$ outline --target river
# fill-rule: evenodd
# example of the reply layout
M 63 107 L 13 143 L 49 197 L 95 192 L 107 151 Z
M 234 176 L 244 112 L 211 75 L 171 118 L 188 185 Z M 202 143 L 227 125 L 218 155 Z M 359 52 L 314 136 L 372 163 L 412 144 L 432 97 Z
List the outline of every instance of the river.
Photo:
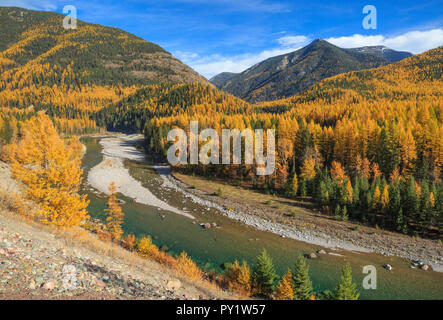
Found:
M 265 247 L 272 258 L 280 276 L 287 271 L 288 267 L 292 268 L 297 254 L 304 254 L 316 251 L 323 248 L 316 245 L 281 237 L 269 232 L 260 231 L 219 214 L 214 208 L 209 209 L 193 202 L 181 193 L 162 186 L 163 181 L 148 162 L 125 161 L 125 167 L 129 169 L 130 174 L 159 199 L 176 208 L 192 214 L 196 219 L 192 220 L 185 216 L 135 202 L 131 199 L 118 195 L 126 202 L 122 207 L 125 217 L 123 228 L 126 233 L 132 233 L 139 237 L 149 234 L 157 246 L 162 247 L 175 256 L 184 250 L 206 271 L 213 269 L 222 273 L 224 263 L 239 260 L 245 260 L 252 266 L 255 262 L 255 258 Z M 443 273 L 410 268 L 410 263 L 404 259 L 372 253 L 325 249 L 332 254 L 321 255 L 316 259 L 309 259 L 310 276 L 313 283 L 314 291 L 333 290 L 340 277 L 340 269 L 348 261 L 352 267 L 354 280 L 357 284 L 362 299 L 443 299 Z M 99 138 L 85 138 L 81 140 L 87 149 L 83 162 L 85 174 L 103 160 Z M 106 197 L 89 186 L 85 180 L 82 191 L 90 199 L 89 212 L 91 216 L 103 219 Z M 377 270 L 377 289 L 364 290 L 361 284 L 366 275 L 361 272 L 365 265 L 374 265 Z M 199 223 L 217 223 L 218 228 L 203 229 Z M 389 271 L 383 268 L 384 263 L 393 265 L 393 270 Z

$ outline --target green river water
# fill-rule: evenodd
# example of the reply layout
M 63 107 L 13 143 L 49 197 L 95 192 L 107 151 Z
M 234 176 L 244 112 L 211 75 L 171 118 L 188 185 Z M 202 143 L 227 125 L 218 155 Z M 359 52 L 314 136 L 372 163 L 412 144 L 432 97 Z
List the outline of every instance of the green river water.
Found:
M 245 260 L 252 266 L 255 262 L 255 257 L 265 248 L 273 259 L 277 272 L 281 275 L 285 273 L 288 267 L 292 268 L 297 254 L 304 254 L 318 251 L 321 247 L 298 241 L 281 237 L 272 233 L 260 231 L 223 216 L 213 209 L 209 210 L 185 197 L 182 193 L 161 186 L 163 181 L 155 172 L 149 163 L 139 163 L 128 161 L 125 164 L 129 169 L 132 176 L 143 183 L 148 189 L 160 199 L 179 209 L 185 209 L 196 217 L 197 222 L 182 216 L 145 205 L 139 204 L 121 195 L 119 197 L 127 202 L 122 207 L 125 214 L 124 231 L 138 236 L 150 235 L 158 246 L 166 246 L 169 253 L 176 255 L 184 250 L 205 270 L 214 269 L 222 273 L 222 263 L 232 262 L 236 259 Z M 410 263 L 404 259 L 372 253 L 363 253 L 340 250 L 334 252 L 341 255 L 320 255 L 317 259 L 309 260 L 310 274 L 315 292 L 333 289 L 340 277 L 340 270 L 347 261 L 351 264 L 355 281 L 359 289 L 362 299 L 443 299 L 443 273 L 410 269 Z M 86 138 L 82 140 L 88 149 L 83 161 L 85 172 L 102 161 L 101 147 L 96 138 Z M 91 187 L 85 185 L 82 192 L 88 195 L 90 201 L 89 210 L 91 216 L 103 219 L 106 200 L 103 195 L 95 193 Z M 377 290 L 365 290 L 362 286 L 363 277 L 367 276 L 361 272 L 364 265 L 374 265 L 377 270 Z M 199 223 L 216 222 L 221 228 L 202 229 Z M 382 266 L 387 263 L 393 266 L 393 271 L 386 271 Z

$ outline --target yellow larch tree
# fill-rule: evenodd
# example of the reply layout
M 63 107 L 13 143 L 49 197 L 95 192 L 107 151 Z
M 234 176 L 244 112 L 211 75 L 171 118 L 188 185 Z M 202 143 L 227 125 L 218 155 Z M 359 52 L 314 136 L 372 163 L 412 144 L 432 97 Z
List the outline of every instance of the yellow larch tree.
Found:
M 378 186 L 376 186 L 373 196 L 372 201 L 372 206 L 375 208 L 377 208 L 381 202 L 381 194 L 380 190 Z
M 381 204 L 383 209 L 385 209 L 389 204 L 389 192 L 387 183 L 384 187 L 381 197 Z
M 65 142 L 58 134 L 50 118 L 41 111 L 38 115 L 23 123 L 21 130 L 20 138 L 17 142 L 7 146 L 8 159 L 11 163 L 11 170 L 14 178 L 22 182 L 28 199 L 34 201 L 38 206 L 37 215 L 44 223 L 56 225 L 62 227 L 70 227 L 77 226 L 88 217 L 86 208 L 89 202 L 84 195 L 79 195 L 78 191 L 81 185 L 83 172 L 80 166 L 79 141 L 75 139 Z
M 301 169 L 301 173 L 300 175 L 303 179 L 307 180 L 311 180 L 315 177 L 316 173 L 315 168 L 315 159 L 305 159 L 303 165 Z
M 283 277 L 277 288 L 274 296 L 276 300 L 294 300 L 294 294 L 293 290 L 294 290 L 292 282 L 292 273 L 288 268 L 288 271 Z
M 122 226 L 124 215 L 116 197 L 117 189 L 115 182 L 111 182 L 108 188 L 110 194 L 108 198 L 108 204 L 107 202 L 108 207 L 105 211 L 109 217 L 106 218 L 108 231 L 110 232 L 111 236 L 114 241 L 119 241 L 123 233 Z

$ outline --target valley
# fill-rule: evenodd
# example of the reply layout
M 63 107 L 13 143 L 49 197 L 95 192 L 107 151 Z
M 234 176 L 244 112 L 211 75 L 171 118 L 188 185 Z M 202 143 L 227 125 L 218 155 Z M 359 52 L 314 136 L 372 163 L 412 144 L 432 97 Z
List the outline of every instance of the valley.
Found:
M 417 54 L 373 44 L 345 49 L 320 38 L 292 52 L 268 58 L 238 73 L 222 72 L 208 80 L 159 45 L 123 30 L 78 20 L 78 29 L 67 30 L 62 27 L 63 14 L 0 6 L 0 257 L 0 298 L 87 299 L 205 299 L 346 300 L 443 299 L 443 79 L 443 46 L 436 46 Z M 179 128 L 187 137 L 193 122 L 197 120 L 201 138 L 186 138 L 176 156 L 183 153 L 185 161 L 168 164 L 168 152 L 177 141 L 170 133 Z M 364 267 L 370 265 L 377 269 L 377 290 L 364 289 Z M 73 264 L 85 281 L 76 281 L 75 289 L 64 289 L 65 277 Z M 224 129 L 248 132 L 251 140 L 245 138 L 222 140 Z M 190 149 L 193 144 L 211 160 L 207 163 L 190 161 L 196 154 Z M 271 172 L 259 174 L 268 163 L 260 163 L 259 158 L 274 159 Z M 220 151 L 206 146 L 220 146 L 229 140 L 229 149 Z M 248 146 L 255 151 L 253 160 L 246 162 Z M 202 138 L 201 131 L 207 129 L 215 135 Z M 234 146 L 240 146 L 236 164 L 234 160 Z M 259 143 L 260 129 L 266 133 L 260 148 Z M 48 252 L 39 262 L 38 252 Z
M 255 257 L 264 247 L 269 252 L 281 274 L 294 263 L 297 253 L 307 254 L 324 249 L 328 254 L 319 254 L 317 259 L 310 260 L 314 288 L 318 292 L 334 287 L 342 263 L 351 262 L 354 271 L 360 270 L 365 265 L 375 265 L 378 271 L 380 290 L 361 290 L 361 285 L 364 273 L 354 272 L 363 299 L 386 299 L 395 296 L 401 299 L 414 299 L 417 285 L 422 284 L 430 289 L 428 298 L 440 297 L 441 272 L 411 269 L 409 261 L 397 257 L 371 253 L 372 249 L 364 248 L 354 245 L 350 239 L 339 239 L 339 234 L 330 232 L 321 224 L 319 230 L 310 230 L 306 225 L 305 213 L 295 225 L 275 224 L 268 229 L 270 217 L 255 218 L 250 206 L 247 214 L 239 210 L 245 210 L 245 203 L 239 197 L 235 202 L 228 199 L 221 201 L 211 195 L 208 183 L 201 181 L 204 191 L 193 189 L 179 182 L 158 175 L 155 164 L 148 160 L 136 161 L 128 159 L 125 164 L 133 177 L 139 181 L 157 197 L 174 207 L 190 213 L 195 217 L 194 221 L 173 212 L 157 207 L 156 203 L 145 204 L 121 195 L 125 203 L 122 207 L 125 212 L 124 231 L 140 236 L 151 235 L 158 246 L 166 248 L 172 254 L 176 254 L 185 249 L 203 269 L 209 271 L 213 269 L 222 272 L 224 263 L 245 259 L 250 263 L 254 262 Z M 86 171 L 101 161 L 100 153 L 105 152 L 98 142 L 101 138 L 88 138 L 83 141 L 88 150 L 83 161 Z M 83 188 L 91 202 L 88 210 L 93 217 L 103 218 L 104 197 L 99 193 L 91 191 L 88 185 Z M 379 238 L 376 251 L 390 250 L 396 248 L 401 249 L 402 238 L 376 231 Z M 419 241 L 413 245 L 406 237 L 403 243 L 411 249 L 404 248 L 405 253 L 415 252 L 419 254 L 421 247 L 431 251 L 433 244 Z M 369 246 L 370 228 L 355 232 L 357 240 L 365 237 L 363 243 Z M 285 237 L 281 237 L 281 230 L 298 230 L 302 225 L 306 226 L 294 239 L 294 234 L 290 233 Z M 411 283 L 401 281 L 404 277 L 413 273 L 415 280 Z M 215 222 L 217 227 L 205 229 L 199 224 Z M 394 271 L 387 271 L 383 267 L 387 262 L 394 267 Z M 339 230 L 340 224 L 331 223 L 330 230 Z M 233 207 L 231 213 L 225 213 L 227 204 Z M 432 267 L 440 271 L 439 263 Z M 341 226 L 344 234 L 350 232 Z M 312 220 L 319 223 L 319 217 Z M 435 247 L 436 253 L 442 248 Z M 420 295 L 425 295 L 421 290 Z

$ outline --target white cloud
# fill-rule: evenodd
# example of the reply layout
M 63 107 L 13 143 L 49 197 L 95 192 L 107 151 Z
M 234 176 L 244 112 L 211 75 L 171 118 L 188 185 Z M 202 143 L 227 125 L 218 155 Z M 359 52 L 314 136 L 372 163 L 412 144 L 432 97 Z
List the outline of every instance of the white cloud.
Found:
M 204 76 L 208 79 L 222 72 L 232 72 L 239 73 L 256 64 L 271 57 L 285 54 L 296 50 L 300 48 L 277 48 L 275 49 L 267 50 L 257 53 L 251 53 L 238 55 L 226 56 L 216 54 L 214 55 L 203 56 L 181 52 L 175 52 L 175 55 L 185 63 L 191 66 L 196 71 Z
M 380 35 L 367 36 L 359 34 L 355 34 L 351 36 L 333 37 L 325 40 L 342 48 L 352 48 L 366 46 L 383 45 L 395 50 L 403 51 L 407 51 L 415 54 L 423 52 L 437 47 L 443 45 L 443 29 L 434 29 L 427 31 L 413 31 L 400 35 L 391 37 L 387 37 Z
M 294 36 L 285 36 L 277 39 L 278 47 L 256 53 L 250 53 L 238 55 L 209 55 L 203 56 L 193 53 L 176 52 L 175 54 L 184 62 L 192 67 L 199 73 L 208 78 L 213 76 L 222 72 L 241 72 L 258 63 L 271 57 L 276 56 L 294 51 L 307 44 L 312 39 L 303 35 L 298 35 Z M 383 45 L 398 51 L 407 51 L 415 54 L 423 52 L 437 47 L 443 45 L 443 29 L 434 29 L 427 31 L 412 31 L 401 35 L 389 37 L 381 35 L 375 35 L 367 36 L 359 34 L 355 34 L 351 36 L 333 37 L 324 40 L 343 48 L 351 48 L 367 46 Z
M 307 37 L 303 35 L 299 35 L 297 36 L 286 36 L 282 37 L 277 40 L 279 44 L 285 47 L 302 45 L 307 43 L 310 39 Z
M 244 71 L 250 67 L 271 57 L 289 53 L 297 50 L 309 43 L 310 39 L 302 35 L 297 36 L 288 36 L 282 37 L 276 40 L 279 45 L 279 47 L 274 48 L 255 53 L 250 53 L 235 55 L 220 55 L 218 54 L 202 56 L 193 53 L 177 51 L 174 54 L 185 63 L 191 66 L 195 70 L 209 79 L 210 78 L 222 72 L 233 72 L 238 73 Z

